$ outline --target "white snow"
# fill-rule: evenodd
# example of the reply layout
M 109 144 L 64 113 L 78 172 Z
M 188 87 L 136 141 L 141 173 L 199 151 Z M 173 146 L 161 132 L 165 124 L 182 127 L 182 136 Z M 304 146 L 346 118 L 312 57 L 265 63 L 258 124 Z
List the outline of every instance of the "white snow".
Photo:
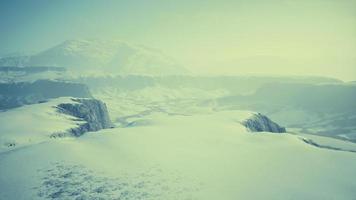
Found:
M 80 39 L 76 40 L 68 40 L 60 44 L 36 54 L 27 57 L 27 60 L 21 62 L 17 60 L 24 59 L 21 57 L 12 57 L 12 63 L 21 63 L 22 65 L 33 66 L 59 66 L 64 67 L 78 75 L 99 74 L 111 75 L 114 74 L 127 74 L 156 75 L 183 74 L 188 72 L 185 68 L 180 65 L 170 57 L 157 50 L 145 47 L 141 45 L 131 44 L 117 40 L 85 40 Z M 11 64 L 6 58 L 0 59 L 0 64 L 2 66 Z
M 25 148 L 0 154 L 0 199 L 132 199 L 202 199 L 206 200 L 213 199 L 233 200 L 240 199 L 307 199 L 348 199 L 355 198 L 356 153 L 317 148 L 302 141 L 299 135 L 264 133 L 248 133 L 239 122 L 252 115 L 249 111 L 227 111 L 189 115 L 172 115 L 156 112 L 143 116 L 139 119 L 146 121 L 145 125 L 103 130 L 96 134 L 87 134 L 77 139 L 55 139 Z M 328 145 L 333 145 L 332 141 L 328 141 Z M 356 147 L 351 142 L 347 144 Z M 338 145 L 343 143 L 339 140 Z
M 76 103 L 69 98 L 71 97 L 61 97 L 63 98 L 54 99 L 44 103 L 28 105 L 6 111 L 0 112 L 0 152 L 16 149 L 24 146 L 42 142 L 49 140 L 51 135 L 58 132 L 63 132 L 69 129 L 77 126 L 78 121 L 74 122 L 74 117 L 57 112 L 55 106 L 61 103 Z

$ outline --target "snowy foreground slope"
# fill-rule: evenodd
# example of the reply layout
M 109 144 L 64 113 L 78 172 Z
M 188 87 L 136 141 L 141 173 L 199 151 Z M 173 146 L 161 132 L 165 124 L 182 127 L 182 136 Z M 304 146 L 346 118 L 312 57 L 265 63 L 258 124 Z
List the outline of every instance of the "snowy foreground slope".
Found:
M 356 150 L 356 144 L 315 136 L 309 139 L 307 135 L 294 135 L 286 133 L 249 133 L 241 123 L 253 114 L 246 111 L 225 111 L 191 115 L 176 115 L 160 113 L 152 113 L 139 118 L 140 122 L 125 128 L 106 129 L 93 133 L 88 133 L 78 138 L 57 138 L 11 151 L 0 153 L 0 198 L 5 200 L 20 199 L 124 199 L 132 200 L 143 199 L 183 200 L 190 199 L 214 200 L 259 199 L 323 199 L 351 200 L 356 196 L 356 154 L 347 150 Z M 316 143 L 339 147 L 339 151 L 317 147 L 306 142 L 307 139 Z
M 39 143 L 47 140 L 54 133 L 67 130 L 76 126 L 75 123 L 70 116 L 58 113 L 54 107 L 61 103 L 68 103 L 73 102 L 68 98 L 59 98 L 49 102 L 39 104 L 27 105 L 16 109 L 0 112 L 0 125 L 1 129 L 0 140 L 0 152 L 17 148 L 34 143 Z
M 90 98 L 82 98 L 60 97 L 62 98 L 53 99 L 49 101 L 38 104 L 27 105 L 25 106 L 0 112 L 0 153 L 6 151 L 17 149 L 26 146 L 47 141 L 54 137 L 61 137 L 70 135 L 79 136 L 89 131 L 96 131 L 105 128 L 109 128 L 113 126 L 109 118 L 105 104 L 98 100 Z

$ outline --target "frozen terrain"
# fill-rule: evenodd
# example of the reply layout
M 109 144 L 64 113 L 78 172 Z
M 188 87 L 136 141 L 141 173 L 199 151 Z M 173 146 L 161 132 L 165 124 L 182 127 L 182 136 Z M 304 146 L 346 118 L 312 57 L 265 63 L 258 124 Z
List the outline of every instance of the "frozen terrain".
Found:
M 267 84 L 258 89 L 255 93 L 248 95 L 231 95 L 212 100 L 220 110 L 245 109 L 261 112 L 276 120 L 294 131 L 320 135 L 356 141 L 356 89 L 355 85 L 344 83 L 323 83 L 316 84 L 294 83 L 275 83 L 271 84 Z
M 33 55 L 4 57 L 0 59 L 0 128 L 0 200 L 175 200 L 234 200 L 239 199 L 302 200 L 353 200 L 356 196 L 356 109 L 356 84 L 325 77 L 229 76 L 194 76 L 169 57 L 156 50 L 119 41 L 85 40 L 70 40 Z
M 86 85 L 71 82 L 48 80 L 36 80 L 33 82 L 16 82 L 0 83 L 0 110 L 9 109 L 19 107 L 23 105 L 30 104 L 34 104 L 46 101 L 51 98 L 55 98 L 69 96 L 73 97 L 88 98 L 92 97 L 90 91 Z
M 37 80 L 43 79 L 52 80 L 62 79 L 65 77 L 70 77 L 70 74 L 68 74 L 65 68 L 61 67 L 52 67 L 54 66 L 48 67 L 41 66 L 33 67 L 29 66 L 25 67 L 19 67 L 16 65 L 12 66 L 0 66 L 0 83 L 5 83 L 26 82 L 33 82 Z
M 89 133 L 77 138 L 54 138 L 38 144 L 0 154 L 0 199 L 127 199 L 131 200 L 142 199 L 233 199 L 343 199 L 348 200 L 355 197 L 355 180 L 356 154 L 347 150 L 356 150 L 356 144 L 338 140 L 314 136 L 310 138 L 306 135 L 296 135 L 285 133 L 251 133 L 240 123 L 253 115 L 247 111 L 225 111 L 191 115 L 172 115 L 161 113 L 152 113 L 140 118 L 144 123 L 124 128 L 107 129 L 94 133 Z M 338 151 L 326 148 L 322 148 L 306 143 L 306 138 L 322 145 L 334 146 L 347 151 Z
M 28 105 L 18 108 L 0 112 L 0 125 L 1 129 L 0 140 L 0 152 L 4 152 L 47 141 L 53 138 L 73 135 L 75 136 L 79 136 L 89 131 L 96 131 L 105 128 L 109 128 L 113 126 L 110 120 L 104 103 L 94 99 L 82 99 L 67 97 L 63 97 L 36 104 Z

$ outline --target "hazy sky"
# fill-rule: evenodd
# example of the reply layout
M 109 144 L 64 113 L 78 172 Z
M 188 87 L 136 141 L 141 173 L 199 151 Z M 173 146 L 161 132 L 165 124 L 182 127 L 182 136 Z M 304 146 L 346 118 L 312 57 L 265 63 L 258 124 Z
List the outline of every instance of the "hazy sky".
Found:
M 160 49 L 186 66 L 194 72 L 226 74 L 257 74 L 320 75 L 336 77 L 346 80 L 356 80 L 356 0 L 213 0 L 120 0 L 112 1 L 98 0 L 94 1 L 86 0 L 0 0 L 0 55 L 16 51 L 35 52 L 42 50 L 68 39 L 87 38 L 119 39 Z

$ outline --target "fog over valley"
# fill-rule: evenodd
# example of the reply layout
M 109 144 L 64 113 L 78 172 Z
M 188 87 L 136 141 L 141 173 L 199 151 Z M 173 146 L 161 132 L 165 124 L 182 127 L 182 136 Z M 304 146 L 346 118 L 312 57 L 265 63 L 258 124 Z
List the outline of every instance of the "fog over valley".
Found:
M 211 200 L 261 199 L 282 200 L 291 199 L 322 200 L 329 199 L 352 200 L 356 195 L 356 60 L 356 16 L 353 10 L 356 3 L 350 0 L 301 1 L 295 2 L 284 0 L 228 1 L 127 1 L 25 1 L 17 0 L 0 2 L 0 136 L 0 200 L 100 200 Z

